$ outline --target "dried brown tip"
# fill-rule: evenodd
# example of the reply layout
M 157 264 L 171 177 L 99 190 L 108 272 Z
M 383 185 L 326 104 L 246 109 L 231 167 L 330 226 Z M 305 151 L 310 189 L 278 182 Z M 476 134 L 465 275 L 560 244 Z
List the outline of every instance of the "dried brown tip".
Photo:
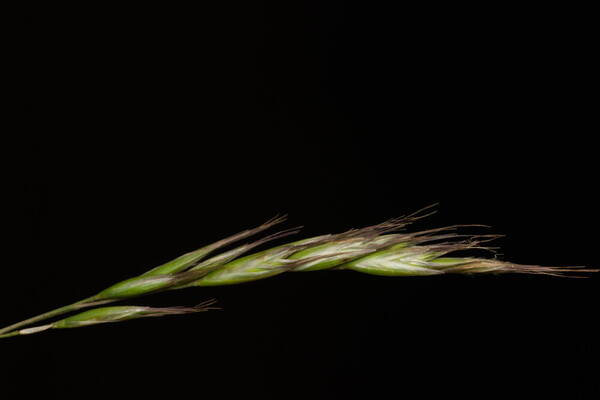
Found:
M 458 235 L 448 234 L 446 235 L 442 235 L 432 236 L 423 242 L 417 241 L 418 244 L 427 243 L 421 246 L 428 251 L 439 252 L 445 254 L 468 250 L 482 250 L 494 253 L 499 247 L 484 246 L 483 244 L 494 240 L 504 235 Z M 445 240 L 448 239 L 462 239 L 438 243 L 430 243 L 433 241 Z
M 219 307 L 210 307 L 217 303 L 217 299 L 210 299 L 205 301 L 194 306 L 195 309 L 200 309 L 200 311 L 215 310 L 222 309 Z
M 262 223 L 261 227 L 266 227 L 265 229 L 281 223 L 287 220 L 287 214 L 283 214 L 283 215 L 276 214 L 275 216 L 267 221 L 263 224 Z
M 303 227 L 304 226 L 300 226 L 292 228 L 291 228 L 280 231 L 265 237 L 250 244 L 255 247 L 261 244 L 278 239 L 296 234 L 300 232 Z
M 434 234 L 449 232 L 453 232 L 460 228 L 468 228 L 472 227 L 483 228 L 490 228 L 490 226 L 481 224 L 454 224 L 456 225 L 451 225 L 443 227 L 426 230 L 416 232 L 409 234 L 412 237 L 420 237 L 424 236 L 426 237 L 430 236 Z
M 435 213 L 433 212 L 422 214 L 422 212 L 434 206 L 433 204 L 414 213 L 408 215 L 390 219 L 378 224 L 358 229 L 353 229 L 333 236 L 337 239 L 343 239 L 360 237 L 369 238 L 375 237 L 387 233 L 400 230 L 412 223 L 420 219 L 425 218 Z
M 277 215 L 270 219 L 261 225 L 257 227 L 243 231 L 218 241 L 213 244 L 212 245 L 215 249 L 229 244 L 255 235 L 283 222 L 287 219 L 287 215 Z
M 589 277 L 581 274 L 600 272 L 600 269 L 592 269 L 579 266 L 552 266 L 524 265 L 496 260 L 487 260 L 473 259 L 473 261 L 465 264 L 443 270 L 446 273 L 478 273 L 482 272 L 501 273 L 515 273 L 539 275 L 544 275 L 560 277 L 579 278 L 584 278 Z
M 502 263 L 502 272 L 513 273 L 538 274 L 561 277 L 580 278 L 586 278 L 590 276 L 580 275 L 580 273 L 590 273 L 599 272 L 599 269 L 591 269 L 580 266 L 550 266 L 528 265 L 522 265 L 510 263 Z
M 437 202 L 422 208 L 410 214 L 403 218 L 411 219 L 412 221 L 416 221 L 416 220 L 428 217 L 436 213 L 438 211 L 434 209 L 439 206 L 439 202 Z
M 149 314 L 145 316 L 157 317 L 167 315 L 173 315 L 203 312 L 211 310 L 219 310 L 221 307 L 213 307 L 211 306 L 217 303 L 216 299 L 211 299 L 196 305 L 192 307 L 175 307 L 153 308 L 148 309 Z

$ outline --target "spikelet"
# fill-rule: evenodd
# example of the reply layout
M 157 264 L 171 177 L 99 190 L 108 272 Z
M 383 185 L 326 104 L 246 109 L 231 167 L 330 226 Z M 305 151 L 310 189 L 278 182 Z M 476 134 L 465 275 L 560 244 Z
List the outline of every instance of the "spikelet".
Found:
M 195 313 L 219 309 L 218 307 L 213 307 L 215 300 L 209 300 L 192 307 L 171 307 L 161 308 L 138 306 L 121 306 L 101 307 L 85 311 L 49 324 L 13 331 L 0 337 L 6 337 L 32 334 L 52 329 L 57 329 L 74 328 L 94 325 L 98 324 L 119 322 L 133 319 Z
M 198 249 L 152 269 L 139 276 L 117 283 L 89 298 L 0 329 L 0 337 L 31 334 L 49 329 L 68 328 L 138 318 L 211 310 L 210 304 L 204 303 L 196 307 L 153 308 L 137 306 L 103 307 L 86 311 L 50 324 L 24 329 L 20 328 L 64 314 L 124 299 L 133 298 L 158 292 L 200 286 L 213 286 L 237 284 L 266 278 L 290 271 L 315 271 L 328 269 L 347 270 L 382 276 L 422 276 L 452 274 L 493 274 L 510 273 L 578 277 L 600 270 L 580 267 L 521 265 L 492 258 L 473 257 L 473 250 L 494 251 L 485 244 L 501 236 L 486 234 L 475 235 L 459 233 L 459 229 L 469 227 L 483 227 L 479 225 L 457 225 L 409 233 L 404 231 L 409 224 L 433 214 L 431 206 L 406 216 L 389 220 L 376 225 L 335 234 L 322 235 L 285 244 L 251 254 L 244 254 L 266 243 L 298 232 L 298 228 L 285 230 L 233 248 L 216 255 L 211 255 L 218 250 L 262 232 L 283 221 L 286 217 L 276 217 L 255 228 L 247 230 Z

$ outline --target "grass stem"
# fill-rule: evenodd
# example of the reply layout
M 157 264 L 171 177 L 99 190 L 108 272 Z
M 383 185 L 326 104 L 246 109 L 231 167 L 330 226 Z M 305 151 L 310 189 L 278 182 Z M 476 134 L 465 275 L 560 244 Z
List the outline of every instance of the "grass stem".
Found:
M 0 330 L 0 338 L 17 335 L 17 332 L 10 332 L 19 328 L 57 316 L 82 309 L 114 301 L 114 300 L 97 301 L 94 296 L 80 301 L 49 311 L 5 327 Z

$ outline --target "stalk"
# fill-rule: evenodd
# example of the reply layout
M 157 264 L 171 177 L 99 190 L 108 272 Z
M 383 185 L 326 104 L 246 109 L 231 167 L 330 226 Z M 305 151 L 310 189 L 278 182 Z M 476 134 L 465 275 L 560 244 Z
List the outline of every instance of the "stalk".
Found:
M 17 331 L 15 331 L 5 334 L 0 334 L 0 338 L 6 338 L 19 335 L 21 334 Z
M 19 328 L 62 315 L 75 311 L 94 306 L 108 303 L 108 300 L 102 301 L 96 301 L 95 296 L 82 300 L 35 316 L 0 329 L 0 337 L 7 337 L 10 335 L 5 335 L 6 332 L 10 332 Z

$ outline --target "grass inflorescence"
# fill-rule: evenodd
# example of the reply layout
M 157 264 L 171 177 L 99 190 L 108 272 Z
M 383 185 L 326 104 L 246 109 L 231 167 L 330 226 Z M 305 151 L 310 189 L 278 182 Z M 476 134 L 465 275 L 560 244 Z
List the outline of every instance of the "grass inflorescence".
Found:
M 600 271 L 583 267 L 522 265 L 491 258 L 469 255 L 474 251 L 484 250 L 493 253 L 494 249 L 486 244 L 501 235 L 459 233 L 461 229 L 483 225 L 457 225 L 414 232 L 404 232 L 407 225 L 432 214 L 430 206 L 415 213 L 368 227 L 304 239 L 248 254 L 252 250 L 267 243 L 299 232 L 299 228 L 284 230 L 216 254 L 219 250 L 263 232 L 285 221 L 285 216 L 274 218 L 255 228 L 241 232 L 186 254 L 137 276 L 115 284 L 88 298 L 0 329 L 0 338 L 38 333 L 46 330 L 78 327 L 140 318 L 201 312 L 216 309 L 212 299 L 193 307 L 178 307 L 156 308 L 137 306 L 103 306 L 106 304 L 159 292 L 193 287 L 231 285 L 262 279 L 287 272 L 304 272 L 328 269 L 357 271 L 369 274 L 387 276 L 421 276 L 451 274 L 498 274 L 507 273 L 536 274 L 567 277 L 581 277 L 587 273 Z M 83 309 L 89 310 L 43 325 L 31 325 Z

